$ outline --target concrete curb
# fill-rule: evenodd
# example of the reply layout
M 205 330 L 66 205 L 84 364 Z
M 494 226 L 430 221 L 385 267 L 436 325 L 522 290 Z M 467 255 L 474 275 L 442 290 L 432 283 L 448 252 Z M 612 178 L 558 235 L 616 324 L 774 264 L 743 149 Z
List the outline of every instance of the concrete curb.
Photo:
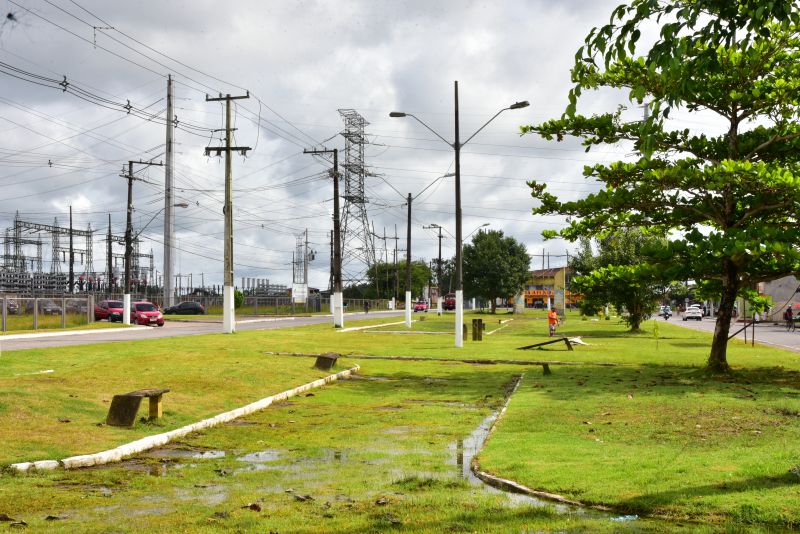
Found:
M 357 327 L 353 327 L 336 330 L 338 332 L 348 332 L 365 330 L 400 324 L 404 324 L 406 321 L 400 321 L 398 322 L 386 323 L 382 324 L 365 326 Z M 411 323 L 416 322 L 415 320 Z
M 26 472 L 30 470 L 50 470 L 59 468 L 70 469 L 100 465 L 119 461 L 126 457 L 155 447 L 162 446 L 175 439 L 200 430 L 212 427 L 267 408 L 274 402 L 284 400 L 314 388 L 320 387 L 358 372 L 360 366 L 356 365 L 351 368 L 262 399 L 247 405 L 218 415 L 168 432 L 146 437 L 106 451 L 92 454 L 75 456 L 60 460 L 46 460 L 11 464 L 9 468 L 22 472 Z
M 118 328 L 91 329 L 81 330 L 66 330 L 54 332 L 47 332 L 23 334 L 12 334 L 0 336 L 0 343 L 10 340 L 29 339 L 63 336 L 70 336 L 96 334 L 111 333 L 117 333 L 122 330 L 127 331 L 132 331 L 139 330 L 143 331 L 154 327 L 146 326 L 131 325 L 130 327 L 122 329 Z

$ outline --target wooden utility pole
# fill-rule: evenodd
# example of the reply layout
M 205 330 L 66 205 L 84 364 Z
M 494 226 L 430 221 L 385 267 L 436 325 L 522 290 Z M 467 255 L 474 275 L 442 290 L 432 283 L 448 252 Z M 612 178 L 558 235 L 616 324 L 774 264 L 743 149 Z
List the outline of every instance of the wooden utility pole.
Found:
M 213 98 L 206 95 L 206 102 L 222 101 L 226 102 L 225 147 L 205 147 L 205 155 L 209 156 L 212 152 L 218 155 L 225 152 L 225 201 L 223 210 L 224 216 L 224 277 L 223 300 L 223 333 L 235 333 L 234 300 L 233 238 L 232 178 L 232 169 L 231 152 L 238 152 L 243 156 L 252 148 L 232 146 L 232 137 L 231 102 L 236 99 L 249 99 L 249 92 L 243 96 L 233 96 L 229 94 Z

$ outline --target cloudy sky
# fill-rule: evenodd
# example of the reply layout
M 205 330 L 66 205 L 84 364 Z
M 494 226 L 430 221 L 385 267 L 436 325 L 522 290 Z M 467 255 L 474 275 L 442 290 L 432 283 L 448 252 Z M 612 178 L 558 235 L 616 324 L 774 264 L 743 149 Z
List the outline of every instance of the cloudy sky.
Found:
M 206 95 L 251 93 L 235 105 L 235 144 L 254 148 L 246 158 L 234 156 L 235 277 L 259 277 L 290 286 L 295 238 L 307 229 L 311 246 L 317 253 L 310 267 L 310 285 L 328 288 L 332 193 L 327 161 L 303 154 L 303 148 L 344 148 L 343 123 L 337 109 L 354 109 L 366 119 L 367 215 L 377 234 L 406 237 L 406 194 L 414 196 L 412 220 L 412 257 L 428 260 L 437 257 L 437 234 L 422 227 L 435 223 L 444 227 L 443 256 L 454 255 L 454 181 L 440 176 L 453 171 L 453 150 L 412 119 L 388 118 L 391 110 L 413 113 L 450 141 L 453 137 L 453 81 L 459 81 L 462 141 L 499 110 L 517 101 L 530 100 L 531 107 L 504 112 L 462 150 L 464 235 L 485 223 L 520 240 L 535 257 L 532 267 L 540 267 L 542 250 L 549 252 L 551 265 L 563 265 L 566 242 L 542 242 L 541 230 L 561 226 L 559 218 L 532 217 L 528 179 L 546 180 L 558 195 L 583 195 L 598 188 L 581 178 L 582 165 L 625 157 L 625 146 L 586 153 L 574 143 L 551 143 L 518 134 L 518 127 L 558 116 L 564 110 L 573 55 L 591 28 L 605 23 L 619 0 L 505 1 L 242 1 L 226 4 L 204 0 L 115 2 L 92 0 L 3 0 L 4 20 L 0 32 L 0 226 L 11 228 L 16 211 L 24 221 L 65 225 L 72 205 L 75 228 L 98 230 L 94 250 L 94 271 L 103 271 L 109 214 L 113 234 L 124 234 L 126 182 L 119 174 L 128 160 L 163 160 L 167 74 L 175 79 L 176 134 L 175 201 L 189 203 L 189 208 L 176 210 L 176 272 L 193 275 L 193 285 L 222 283 L 224 161 L 204 155 L 204 146 L 218 146 L 225 115 L 219 102 L 206 102 Z M 155 166 L 138 171 L 134 188 L 135 232 L 156 216 L 142 234 L 141 252 L 152 250 L 157 271 L 162 272 L 164 170 Z M 586 101 L 583 111 L 614 109 L 620 95 L 601 94 Z M 376 239 L 379 258 L 395 241 Z M 51 269 L 49 245 L 45 244 L 45 272 Z M 129 102 L 136 112 L 126 113 L 119 107 Z M 66 78 L 70 92 L 57 85 Z

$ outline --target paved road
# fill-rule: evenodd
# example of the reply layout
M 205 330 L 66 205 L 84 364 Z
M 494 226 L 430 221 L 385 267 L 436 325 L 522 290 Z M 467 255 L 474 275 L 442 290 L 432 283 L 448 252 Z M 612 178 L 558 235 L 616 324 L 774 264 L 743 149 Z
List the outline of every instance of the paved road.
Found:
M 85 331 L 55 332 L 45 332 L 30 334 L 0 336 L 0 352 L 14 350 L 100 343 L 208 334 L 221 332 L 221 318 L 210 318 L 202 321 L 168 321 L 164 327 L 137 327 L 114 329 L 102 329 Z M 245 317 L 237 321 L 237 331 L 285 328 L 333 322 L 330 314 L 298 317 Z M 405 312 L 401 311 L 376 311 L 368 313 L 345 313 L 345 328 L 348 320 L 401 315 Z
M 756 343 L 762 343 L 800 352 L 800 328 L 794 332 L 787 332 L 783 323 L 776 324 L 772 322 L 763 322 L 756 325 L 755 330 L 755 339 Z M 708 332 L 713 333 L 715 326 L 715 319 L 705 317 L 699 322 L 694 320 L 682 321 L 680 316 L 675 315 L 669 322 L 685 327 Z M 732 323 L 730 333 L 740 329 L 744 325 L 741 323 Z M 753 330 L 751 326 L 747 330 L 747 341 L 751 343 Z M 744 333 L 740 333 L 735 337 L 744 340 Z

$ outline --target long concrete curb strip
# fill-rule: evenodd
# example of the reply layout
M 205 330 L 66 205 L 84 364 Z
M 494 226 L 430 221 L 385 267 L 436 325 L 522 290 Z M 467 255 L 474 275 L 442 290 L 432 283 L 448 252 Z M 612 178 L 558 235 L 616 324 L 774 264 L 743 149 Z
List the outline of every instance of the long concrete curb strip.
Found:
M 109 450 L 97 453 L 70 457 L 62 460 L 48 460 L 11 464 L 10 468 L 23 472 L 33 469 L 40 470 L 50 470 L 62 467 L 66 469 L 95 466 L 119 461 L 126 457 L 155 447 L 162 446 L 175 439 L 197 431 L 219 425 L 264 409 L 276 402 L 281 401 L 315 388 L 323 386 L 342 378 L 346 378 L 359 371 L 360 366 L 356 365 L 351 368 L 337 373 L 262 399 L 242 407 L 223 413 L 211 418 L 167 432 L 143 438 Z
M 404 321 L 397 322 L 387 323 L 375 325 L 371 325 L 359 327 L 353 327 L 341 329 L 337 330 L 337 332 L 347 332 L 358 331 L 388 326 L 400 324 L 404 324 Z M 410 322 L 416 322 L 415 320 Z

